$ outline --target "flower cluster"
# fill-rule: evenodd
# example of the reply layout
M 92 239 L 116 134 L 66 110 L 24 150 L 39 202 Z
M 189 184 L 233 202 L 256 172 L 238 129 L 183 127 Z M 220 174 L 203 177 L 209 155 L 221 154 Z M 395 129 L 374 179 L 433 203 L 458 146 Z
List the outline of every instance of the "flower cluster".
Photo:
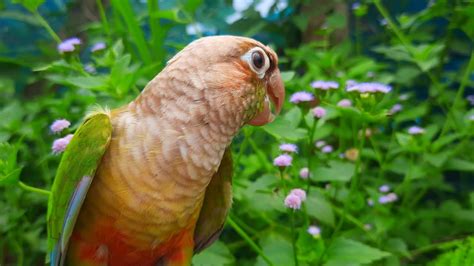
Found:
M 333 81 L 328 81 L 319 80 L 311 82 L 310 86 L 315 89 L 326 90 L 333 89 L 337 89 L 339 88 L 339 84 L 337 82 Z
M 349 92 L 370 93 L 387 93 L 391 91 L 392 89 L 391 87 L 385 84 L 374 82 L 368 82 L 364 83 L 359 83 L 351 86 L 346 89 Z
M 72 52 L 75 50 L 75 46 L 79 45 L 82 43 L 80 39 L 76 37 L 74 37 L 64 40 L 59 44 L 58 44 L 57 48 L 60 53 L 71 52 Z
M 293 158 L 290 155 L 286 154 L 281 154 L 274 159 L 273 163 L 275 166 L 282 167 L 287 167 L 291 165 L 292 163 Z
M 57 139 L 53 142 L 52 149 L 53 154 L 58 154 L 63 152 L 64 151 L 71 140 L 73 136 L 73 134 L 69 134 L 65 136 L 65 137 Z
M 320 227 L 313 225 L 312 225 L 308 227 L 307 232 L 312 236 L 316 238 L 319 238 L 321 233 L 321 231 Z
M 71 124 L 68 120 L 64 119 L 58 119 L 51 124 L 50 129 L 52 133 L 59 133 L 70 126 Z
M 302 201 L 303 203 L 306 199 L 306 192 L 303 190 L 298 188 L 296 189 L 292 189 L 288 195 L 286 197 L 284 201 L 285 206 L 291 209 L 296 210 L 300 209 L 301 207 Z
M 315 99 L 313 94 L 310 93 L 305 91 L 301 91 L 293 94 L 290 98 L 290 102 L 296 104 L 304 102 L 310 102 L 314 100 Z

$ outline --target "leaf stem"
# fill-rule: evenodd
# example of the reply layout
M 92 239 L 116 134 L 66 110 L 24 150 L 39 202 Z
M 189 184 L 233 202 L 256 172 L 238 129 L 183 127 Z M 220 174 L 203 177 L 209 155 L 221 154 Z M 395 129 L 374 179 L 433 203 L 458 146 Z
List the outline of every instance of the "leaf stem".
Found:
M 250 237 L 236 222 L 230 217 L 227 218 L 227 223 L 243 238 L 256 253 L 260 255 L 265 262 L 269 265 L 272 266 L 274 265 L 269 258 L 265 255 L 263 251 Z
M 51 192 L 50 191 L 38 188 L 27 185 L 21 181 L 19 181 L 18 184 L 19 187 L 26 191 L 32 192 L 48 196 L 50 196 Z
M 291 235 L 292 241 L 293 255 L 295 266 L 297 266 L 299 265 L 297 255 L 296 241 L 295 226 L 295 213 L 294 211 L 289 209 L 291 222 Z
M 61 39 L 55 32 L 51 27 L 47 21 L 41 16 L 37 10 L 33 12 L 34 17 L 38 20 L 41 25 L 46 29 L 49 34 L 57 43 L 61 43 Z

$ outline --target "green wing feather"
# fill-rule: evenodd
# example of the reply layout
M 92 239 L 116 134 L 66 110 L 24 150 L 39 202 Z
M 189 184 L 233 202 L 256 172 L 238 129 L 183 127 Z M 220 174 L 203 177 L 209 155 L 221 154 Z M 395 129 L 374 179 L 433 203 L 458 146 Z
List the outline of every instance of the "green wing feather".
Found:
M 61 259 L 61 254 L 67 247 L 67 242 L 72 231 L 81 206 L 91 182 L 110 141 L 112 133 L 112 127 L 109 114 L 105 112 L 98 112 L 89 115 L 75 133 L 64 153 L 57 172 L 52 188 L 52 192 L 49 199 L 47 219 L 48 233 L 48 248 L 51 258 L 52 265 L 60 264 L 56 261 Z M 58 245 L 64 245 L 58 249 Z
M 232 203 L 232 165 L 232 154 L 230 148 L 227 148 L 224 155 L 218 170 L 212 178 L 206 190 L 205 197 L 198 221 L 196 225 L 194 236 L 194 252 L 200 252 L 217 240 L 223 228 L 227 215 Z

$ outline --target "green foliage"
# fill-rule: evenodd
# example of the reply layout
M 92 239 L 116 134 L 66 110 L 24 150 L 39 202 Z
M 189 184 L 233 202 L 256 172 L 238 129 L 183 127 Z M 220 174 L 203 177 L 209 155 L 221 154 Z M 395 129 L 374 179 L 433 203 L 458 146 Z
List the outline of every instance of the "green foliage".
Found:
M 233 143 L 234 163 L 232 221 L 225 226 L 220 240 L 193 258 L 193 265 L 296 265 L 335 265 L 471 265 L 473 259 L 474 239 L 465 237 L 474 233 L 474 187 L 472 179 L 474 170 L 474 111 L 466 96 L 474 93 L 474 56 L 472 44 L 474 40 L 474 4 L 469 1 L 437 0 L 419 10 L 389 11 L 380 0 L 361 1 L 355 6 L 337 0 L 320 6 L 318 1 L 289 1 L 288 6 L 273 5 L 264 19 L 258 10 L 260 1 L 255 1 L 242 13 L 242 18 L 228 25 L 224 20 L 235 12 L 229 1 L 134 1 L 95 1 L 97 20 L 76 26 L 65 22 L 66 28 L 60 28 L 46 12 L 49 2 L 31 0 L 0 4 L 0 19 L 32 27 L 41 38 L 30 40 L 35 52 L 11 44 L 8 40 L 17 38 L 22 31 L 15 32 L 0 42 L 0 210 L 0 265 L 33 265 L 42 263 L 46 249 L 46 192 L 26 185 L 50 189 L 61 155 L 51 154 L 52 141 L 75 131 L 90 108 L 97 104 L 115 108 L 130 102 L 165 65 L 168 59 L 193 39 L 208 34 L 197 27 L 196 22 L 212 27 L 218 32 L 261 38 L 277 51 L 288 98 L 297 91 L 311 92 L 317 99 L 311 103 L 293 104 L 286 100 L 282 113 L 271 123 L 259 128 L 245 126 Z M 352 81 L 384 83 L 393 89 L 387 93 L 360 93 L 345 90 Z M 283 152 L 278 149 L 281 143 L 296 143 L 299 152 L 290 154 L 293 159 L 291 166 L 282 169 L 273 165 L 272 160 Z M 308 195 L 299 210 L 289 210 L 284 204 L 285 196 L 294 188 L 304 189 Z M 79 35 L 82 41 L 72 52 L 58 52 L 57 45 L 61 41 L 56 32 L 61 32 L 61 39 Z M 53 120 L 67 118 L 73 124 L 61 133 L 53 134 L 48 127 Z M 339 85 L 337 89 L 322 90 L 311 88 L 311 82 L 316 80 L 333 81 Z M 325 108 L 326 113 L 321 119 L 312 115 L 315 105 Z M 71 5 L 61 7 L 59 13 L 74 9 L 81 1 L 72 1 Z M 107 48 L 92 52 L 91 46 L 103 41 Z M 191 37 L 183 33 L 188 26 L 199 29 Z M 309 226 L 318 226 L 321 232 L 313 236 L 308 232 Z M 300 178 L 300 170 L 308 167 L 309 179 Z M 409 128 L 416 125 L 423 129 L 419 134 L 410 133 Z M 75 21 L 77 13 L 61 14 Z M 351 106 L 341 106 L 341 100 L 350 100 Z M 388 185 L 389 192 L 381 191 L 381 185 Z M 386 23 L 379 25 L 379 17 Z M 399 103 L 401 110 L 393 109 Z

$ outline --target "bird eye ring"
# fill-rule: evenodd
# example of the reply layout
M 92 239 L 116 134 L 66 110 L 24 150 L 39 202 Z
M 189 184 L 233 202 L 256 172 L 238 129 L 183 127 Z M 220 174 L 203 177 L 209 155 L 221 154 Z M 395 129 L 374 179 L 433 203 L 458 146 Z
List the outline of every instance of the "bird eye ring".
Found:
M 243 54 L 242 59 L 248 63 L 252 71 L 256 73 L 259 78 L 263 78 L 265 76 L 265 72 L 269 69 L 270 62 L 267 55 L 263 50 L 263 49 L 259 47 L 255 47 L 250 50 L 244 55 Z

